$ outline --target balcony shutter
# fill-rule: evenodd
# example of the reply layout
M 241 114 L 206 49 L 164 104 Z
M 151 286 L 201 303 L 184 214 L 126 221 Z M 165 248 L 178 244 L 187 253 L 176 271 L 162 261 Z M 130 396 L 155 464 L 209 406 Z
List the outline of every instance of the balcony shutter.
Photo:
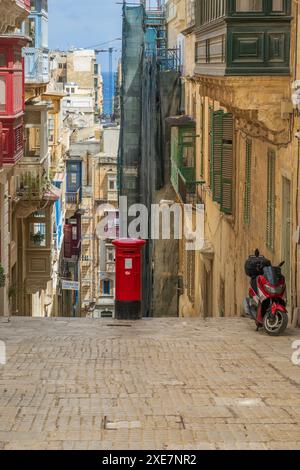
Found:
M 213 199 L 217 202 L 221 203 L 222 191 L 221 187 L 222 183 L 222 157 L 223 135 L 223 111 L 214 111 L 212 119 L 212 139 L 213 143 L 212 150 L 212 178 L 213 188 L 212 186 L 213 194 Z
M 233 117 L 231 113 L 227 113 L 222 115 L 223 119 L 222 138 L 221 163 L 221 210 L 225 213 L 232 214 L 233 206 Z
M 66 224 L 64 227 L 64 257 L 67 258 L 72 258 L 72 225 L 70 224 Z
M 244 205 L 244 223 L 245 225 L 249 225 L 250 221 L 250 214 L 251 210 L 250 206 L 251 202 L 251 170 L 252 148 L 252 141 L 248 139 L 246 141 L 245 168 L 245 172 Z
M 213 110 L 210 106 L 209 108 L 209 176 L 210 180 L 209 183 L 210 187 L 213 193 Z
M 272 149 L 268 151 L 267 188 L 267 215 L 266 238 L 266 242 L 267 246 L 270 250 L 274 250 L 274 236 L 275 214 L 275 153 Z

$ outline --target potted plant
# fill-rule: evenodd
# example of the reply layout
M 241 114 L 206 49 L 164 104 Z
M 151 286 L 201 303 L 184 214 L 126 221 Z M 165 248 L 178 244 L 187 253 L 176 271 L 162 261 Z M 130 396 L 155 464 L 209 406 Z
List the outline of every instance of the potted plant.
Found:
M 35 245 L 41 245 L 45 238 L 45 235 L 40 232 L 38 232 L 36 233 L 31 235 L 31 238 Z
M 0 263 L 0 286 L 2 289 L 5 285 L 6 279 L 6 277 L 3 266 Z

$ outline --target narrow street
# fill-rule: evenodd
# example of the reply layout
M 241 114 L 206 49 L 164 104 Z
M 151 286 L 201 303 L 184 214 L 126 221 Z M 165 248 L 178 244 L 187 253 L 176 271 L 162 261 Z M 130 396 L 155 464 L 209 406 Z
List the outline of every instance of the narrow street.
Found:
M 253 323 L 245 319 L 149 319 L 133 323 L 114 320 L 70 319 L 36 319 L 15 317 L 8 323 L 3 319 L 0 323 L 0 339 L 5 342 L 7 350 L 7 364 L 0 366 L 0 449 L 251 449 L 300 449 L 300 367 L 292 364 L 292 342 L 300 339 L 300 330 L 288 329 L 284 336 L 275 338 L 256 332 Z

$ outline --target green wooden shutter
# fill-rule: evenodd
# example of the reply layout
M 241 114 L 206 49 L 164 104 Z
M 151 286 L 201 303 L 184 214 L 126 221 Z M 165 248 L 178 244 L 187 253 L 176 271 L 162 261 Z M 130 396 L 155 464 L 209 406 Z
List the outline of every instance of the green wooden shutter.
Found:
M 267 215 L 266 238 L 266 243 L 268 248 L 273 251 L 274 249 L 274 241 L 275 219 L 275 152 L 269 148 L 268 154 L 267 185 Z
M 209 159 L 210 179 L 210 187 L 213 193 L 214 188 L 213 181 L 213 147 L 214 149 L 213 142 L 213 108 L 209 106 Z
M 213 143 L 212 167 L 213 176 L 212 174 L 213 182 L 213 199 L 217 202 L 221 203 L 222 193 L 222 158 L 223 136 L 223 110 L 219 111 L 214 111 L 213 114 L 212 137 Z
M 251 171 L 252 149 L 252 142 L 249 138 L 246 141 L 245 165 L 245 177 L 244 200 L 244 221 L 245 225 L 249 225 L 250 224 L 251 202 Z
M 203 179 L 204 176 L 204 142 L 205 124 L 204 126 L 205 120 L 205 103 L 204 103 L 201 98 L 201 164 L 200 173 Z
M 233 210 L 233 116 L 229 113 L 223 114 L 222 140 L 221 163 L 221 210 L 225 213 L 232 214 Z

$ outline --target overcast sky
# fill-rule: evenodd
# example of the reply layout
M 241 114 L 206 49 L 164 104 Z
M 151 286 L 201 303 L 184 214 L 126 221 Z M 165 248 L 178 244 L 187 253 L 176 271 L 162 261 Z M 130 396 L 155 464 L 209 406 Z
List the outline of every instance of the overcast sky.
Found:
M 49 10 L 49 47 L 52 49 L 68 50 L 71 46 L 80 47 L 88 47 L 103 43 L 121 36 L 121 22 L 122 6 L 116 3 L 117 0 L 48 0 Z M 109 44 L 104 44 L 99 48 L 107 49 L 110 45 L 120 51 L 114 54 L 114 67 L 117 62 L 117 54 L 120 55 L 121 41 L 116 41 Z M 101 53 L 98 60 L 102 64 L 104 72 L 108 70 L 108 53 Z

